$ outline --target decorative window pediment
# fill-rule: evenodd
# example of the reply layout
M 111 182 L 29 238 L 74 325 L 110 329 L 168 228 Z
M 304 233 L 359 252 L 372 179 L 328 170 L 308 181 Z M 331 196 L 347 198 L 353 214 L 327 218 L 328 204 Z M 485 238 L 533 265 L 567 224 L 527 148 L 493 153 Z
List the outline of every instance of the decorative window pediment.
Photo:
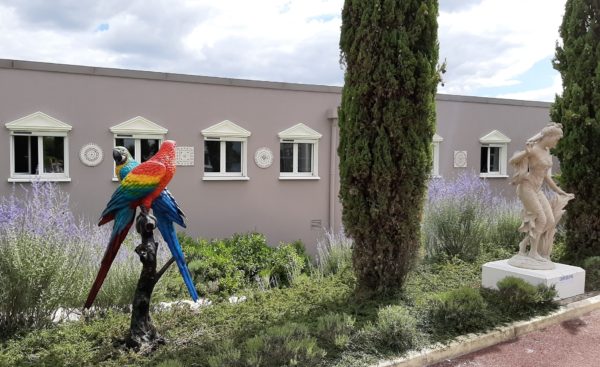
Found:
M 480 138 L 480 142 L 483 144 L 503 144 L 510 143 L 511 141 L 512 140 L 498 130 L 494 130 L 492 131 L 486 135 Z
M 228 120 L 225 120 L 221 122 L 212 126 L 201 131 L 202 135 L 208 138 L 247 138 L 252 134 L 247 130 Z
M 443 141 L 443 138 L 439 135 L 436 133 L 433 136 L 432 140 L 434 143 L 438 143 Z
M 13 132 L 16 131 L 43 132 L 65 132 L 72 130 L 72 126 L 65 123 L 42 112 L 39 111 L 29 115 L 5 124 L 5 127 Z
M 321 134 L 302 123 L 293 126 L 285 130 L 280 132 L 278 135 L 280 139 L 291 140 L 317 140 L 321 138 L 323 134 Z
M 166 135 L 169 130 L 141 116 L 138 116 L 114 126 L 110 128 L 110 131 L 115 134 L 130 135 Z

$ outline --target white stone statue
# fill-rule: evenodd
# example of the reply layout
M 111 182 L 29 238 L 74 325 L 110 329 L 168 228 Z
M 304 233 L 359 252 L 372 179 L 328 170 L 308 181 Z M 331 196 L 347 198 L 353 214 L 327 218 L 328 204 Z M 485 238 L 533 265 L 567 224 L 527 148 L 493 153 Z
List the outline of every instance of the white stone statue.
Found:
M 552 159 L 549 149 L 554 148 L 563 135 L 562 124 L 551 123 L 527 141 L 525 150 L 515 153 L 509 162 L 516 170 L 511 183 L 517 185 L 516 193 L 523 205 L 522 216 L 523 222 L 518 231 L 526 233 L 525 238 L 519 243 L 519 253 L 508 260 L 508 264 L 518 267 L 530 269 L 554 269 L 554 264 L 550 259 L 557 224 L 564 212 L 564 208 L 570 200 L 574 198 L 574 194 L 568 194 L 558 187 L 551 177 Z M 544 181 L 552 191 L 557 193 L 548 200 L 542 189 Z

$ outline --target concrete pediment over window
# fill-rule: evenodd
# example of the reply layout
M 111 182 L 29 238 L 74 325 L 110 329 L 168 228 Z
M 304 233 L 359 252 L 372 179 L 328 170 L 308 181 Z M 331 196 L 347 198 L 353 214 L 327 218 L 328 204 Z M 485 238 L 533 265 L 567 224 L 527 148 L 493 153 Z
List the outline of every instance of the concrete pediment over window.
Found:
M 252 134 L 247 130 L 228 120 L 225 120 L 221 122 L 212 126 L 201 131 L 202 135 L 208 138 L 247 138 Z
M 165 135 L 169 130 L 141 116 L 138 116 L 114 126 L 110 128 L 110 131 L 115 134 L 133 134 L 140 135 L 138 134 L 153 135 Z
M 434 143 L 438 143 L 443 141 L 443 138 L 439 135 L 436 133 L 433 136 L 432 140 Z
M 319 139 L 323 136 L 321 134 L 307 126 L 301 123 L 293 126 L 285 130 L 280 132 L 278 135 L 280 139 L 307 140 L 312 140 Z
M 502 144 L 511 142 L 511 139 L 499 131 L 498 130 L 494 130 L 492 131 L 486 135 L 480 138 L 480 142 L 484 144 Z
M 42 112 L 37 112 L 5 124 L 6 128 L 12 131 L 47 132 L 66 132 L 72 130 L 72 126 L 65 123 Z

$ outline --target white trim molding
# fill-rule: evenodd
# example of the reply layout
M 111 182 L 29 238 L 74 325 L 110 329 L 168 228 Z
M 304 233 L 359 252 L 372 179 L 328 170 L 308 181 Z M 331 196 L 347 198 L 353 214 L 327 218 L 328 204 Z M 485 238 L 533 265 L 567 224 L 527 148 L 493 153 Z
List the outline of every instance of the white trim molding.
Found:
M 202 135 L 206 138 L 248 138 L 251 134 L 249 131 L 232 122 L 228 120 L 223 121 L 201 131 Z
M 66 134 L 66 132 L 72 130 L 72 126 L 65 123 L 42 112 L 39 111 L 34 113 L 10 122 L 6 123 L 5 126 L 12 133 L 16 131 L 37 132 L 42 132 L 46 133 L 51 132 L 58 132 Z M 63 134 L 53 135 L 56 136 L 63 136 Z
M 434 177 L 440 176 L 439 172 L 440 144 L 444 139 L 439 135 L 436 132 L 433 136 L 432 141 L 432 148 L 433 161 L 431 175 Z
M 247 161 L 247 139 L 251 136 L 251 132 L 228 120 L 225 120 L 221 122 L 202 130 L 201 133 L 204 137 L 204 153 L 203 157 L 206 157 L 207 151 L 207 142 L 212 141 L 220 142 L 219 149 L 219 158 L 220 166 L 218 171 L 207 172 L 204 164 L 204 173 L 203 180 L 210 181 L 224 180 L 235 181 L 245 181 L 249 180 L 247 173 L 248 166 Z M 226 156 L 227 152 L 226 145 L 227 142 L 241 142 L 240 159 L 240 172 L 226 172 Z
M 489 178 L 504 178 L 508 177 L 507 172 L 507 165 L 508 161 L 507 157 L 508 145 L 512 140 L 504 134 L 497 130 L 494 130 L 479 139 L 481 144 L 481 148 L 487 148 L 486 150 L 487 154 L 485 167 L 480 167 L 480 177 Z M 499 166 L 497 171 L 490 171 L 491 159 L 491 154 L 492 148 L 498 148 L 499 160 Z M 483 161 L 484 157 L 479 157 Z
M 5 127 L 10 131 L 9 144 L 10 169 L 9 182 L 53 181 L 58 182 L 68 182 L 71 180 L 69 174 L 69 147 L 68 132 L 72 130 L 72 126 L 61 121 L 42 112 L 39 111 L 23 117 L 5 124 Z M 29 173 L 19 173 L 15 172 L 15 136 L 33 137 L 37 137 L 37 166 L 34 170 L 38 173 L 31 173 L 32 167 L 29 168 Z M 51 163 L 53 167 L 56 163 L 56 171 L 52 172 L 44 172 L 44 137 L 63 137 L 63 158 L 62 162 L 58 161 Z M 28 138 L 28 146 L 33 141 Z M 30 165 L 34 164 L 30 157 Z M 40 174 L 40 163 L 42 168 Z
M 296 179 L 305 180 L 309 179 L 316 180 L 320 179 L 318 172 L 318 144 L 319 140 L 323 135 L 302 123 L 299 123 L 277 134 L 280 140 L 280 163 L 281 161 L 281 154 L 282 144 L 292 144 L 292 172 L 281 172 L 281 162 L 280 165 L 280 173 L 279 180 L 292 180 Z M 310 158 L 311 172 L 299 172 L 299 144 L 309 144 L 311 156 Z
M 116 135 L 160 135 L 165 136 L 169 130 L 141 116 L 137 116 L 133 118 L 112 127 L 110 129 L 111 132 Z

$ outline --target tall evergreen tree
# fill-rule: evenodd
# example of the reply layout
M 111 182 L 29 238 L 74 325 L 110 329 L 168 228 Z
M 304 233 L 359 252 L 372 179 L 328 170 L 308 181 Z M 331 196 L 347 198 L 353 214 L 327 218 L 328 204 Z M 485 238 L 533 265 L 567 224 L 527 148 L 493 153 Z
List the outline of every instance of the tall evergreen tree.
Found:
M 554 66 L 561 74 L 563 82 L 563 96 L 557 96 L 551 110 L 552 119 L 563 124 L 564 135 L 555 150 L 561 163 L 561 180 L 565 191 L 575 193 L 575 199 L 568 205 L 566 221 L 568 251 L 574 260 L 583 260 L 586 256 L 600 255 L 600 78 L 600 2 L 596 0 L 567 0 L 564 17 L 560 29 L 562 44 L 557 45 Z
M 339 147 L 341 188 L 340 195 L 343 208 L 343 221 L 346 231 L 354 240 L 353 261 L 358 281 L 358 293 L 386 294 L 400 288 L 418 251 L 420 236 L 420 221 L 427 180 L 431 169 L 431 144 L 435 126 L 435 94 L 439 78 L 437 70 L 438 54 L 437 28 L 438 0 L 346 0 L 342 13 L 342 25 L 340 42 L 342 61 L 346 67 L 345 81 L 339 113 L 340 141 Z

